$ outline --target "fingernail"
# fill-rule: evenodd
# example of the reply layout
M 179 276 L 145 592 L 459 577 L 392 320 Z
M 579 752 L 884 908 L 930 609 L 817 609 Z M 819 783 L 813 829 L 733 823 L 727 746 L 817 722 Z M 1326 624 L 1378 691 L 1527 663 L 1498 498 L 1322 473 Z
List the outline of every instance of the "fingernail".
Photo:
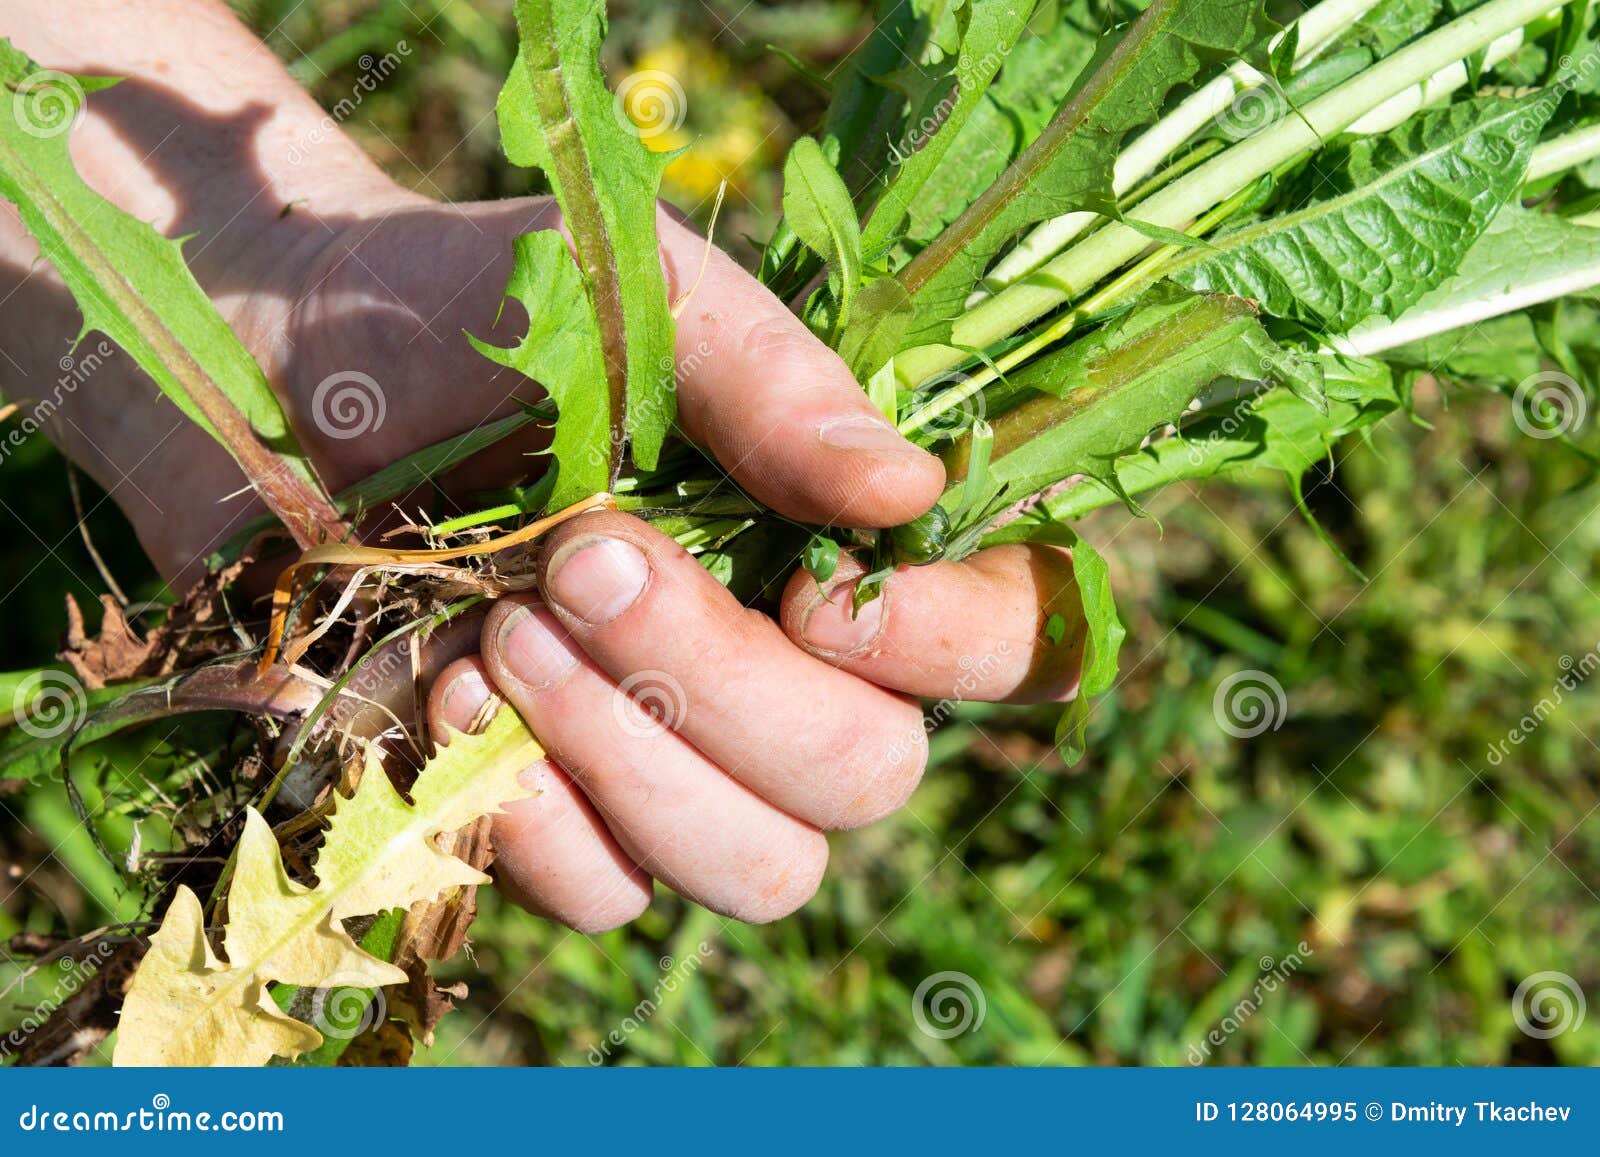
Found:
M 439 711 L 445 724 L 453 731 L 464 733 L 471 731 L 492 695 L 489 685 L 479 672 L 471 671 L 459 675 L 444 689 L 439 702 Z
M 551 561 L 545 576 L 544 591 L 553 602 L 591 627 L 610 623 L 636 602 L 648 582 L 650 571 L 643 553 L 629 542 L 613 538 L 578 539 L 562 547 Z
M 875 415 L 856 415 L 829 419 L 818 428 L 818 437 L 824 444 L 838 449 L 920 454 L 924 452 L 904 439 L 886 419 Z
M 499 630 L 497 642 L 501 660 L 510 673 L 533 690 L 542 690 L 559 683 L 578 666 L 578 660 L 565 641 L 566 633 L 554 616 L 542 607 L 522 606 L 510 614 Z
M 883 629 L 887 593 L 882 593 L 854 614 L 852 607 L 854 584 L 850 583 L 835 588 L 824 597 L 820 594 L 803 616 L 801 627 L 802 638 L 813 650 L 840 658 L 853 657 L 867 651 L 876 641 Z

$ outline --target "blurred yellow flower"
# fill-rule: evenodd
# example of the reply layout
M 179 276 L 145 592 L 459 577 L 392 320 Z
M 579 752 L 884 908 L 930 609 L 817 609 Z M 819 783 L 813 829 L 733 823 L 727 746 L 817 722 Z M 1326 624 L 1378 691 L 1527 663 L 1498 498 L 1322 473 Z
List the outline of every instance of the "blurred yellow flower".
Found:
M 666 170 L 667 191 L 696 201 L 712 197 L 724 180 L 741 192 L 773 161 L 784 141 L 779 137 L 783 117 L 758 87 L 737 77 L 726 58 L 708 44 L 669 40 L 639 55 L 634 70 L 616 86 L 621 104 L 646 146 L 656 152 L 681 151 Z

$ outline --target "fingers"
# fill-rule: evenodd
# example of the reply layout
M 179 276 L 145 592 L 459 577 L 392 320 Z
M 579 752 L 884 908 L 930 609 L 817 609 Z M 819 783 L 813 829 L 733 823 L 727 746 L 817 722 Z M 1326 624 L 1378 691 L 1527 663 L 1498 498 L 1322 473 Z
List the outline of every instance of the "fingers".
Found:
M 1050 702 L 1070 698 L 1076 691 L 1086 631 L 1067 550 L 1046 546 L 1014 545 L 981 552 L 962 562 L 902 568 L 886 582 L 883 595 L 851 618 L 851 595 L 863 569 L 857 560 L 841 557 L 839 571 L 823 591 L 804 571 L 794 574 L 782 598 L 782 629 L 800 646 L 838 667 L 881 685 L 924 698 L 1001 702 Z M 1059 643 L 1047 637 L 1046 628 L 1053 614 L 1061 617 Z
M 913 703 L 798 651 L 768 617 L 745 609 L 685 551 L 643 522 L 615 513 L 595 513 L 566 524 L 540 543 L 541 590 L 554 615 L 593 662 L 625 687 L 638 680 L 653 680 L 673 705 L 671 726 L 714 764 L 781 809 L 822 829 L 845 829 L 872 822 L 901 806 L 919 781 L 927 753 L 920 712 Z M 486 627 L 486 652 L 501 646 Z
M 709 450 L 742 487 L 789 517 L 816 524 L 875 527 L 899 525 L 926 511 L 941 494 L 945 473 L 938 459 L 901 438 L 871 403 L 844 363 L 738 264 L 663 210 L 658 216 L 663 261 L 674 298 L 687 298 L 677 326 L 678 422 L 684 435 Z M 318 463 L 340 487 L 439 437 L 438 415 L 428 409 L 438 380 L 462 381 L 457 415 L 472 426 L 515 411 L 528 385 L 519 375 L 495 369 L 455 336 L 464 330 L 497 344 L 514 344 L 520 313 L 497 319 L 511 261 L 509 248 L 484 250 L 486 238 L 514 236 L 534 227 L 564 229 L 551 200 L 529 200 L 421 211 L 434 244 L 430 259 L 450 276 L 417 277 L 413 247 L 396 243 L 395 232 L 420 228 L 408 217 L 338 249 L 332 279 L 297 318 L 298 331 L 320 364 L 344 365 L 354 327 L 374 364 L 391 366 L 381 384 L 390 420 L 370 438 L 331 444 L 315 427 L 306 435 L 322 450 Z M 495 485 L 526 468 L 522 455 L 543 445 L 545 434 L 531 429 L 452 472 L 452 490 Z M 310 426 L 323 374 L 298 384 L 297 422 Z M 376 311 L 370 299 L 390 300 L 389 284 L 399 286 L 400 308 Z M 453 286 L 446 301 L 435 300 L 441 283 Z
M 522 774 L 522 783 L 536 795 L 508 805 L 494 821 L 495 873 L 500 888 L 521 907 L 590 935 L 632 922 L 648 907 L 652 894 L 651 878 L 621 850 L 592 806 L 561 769 L 545 759 Z M 472 726 L 491 694 L 484 667 L 476 657 L 457 660 L 440 675 L 429 697 L 430 733 L 444 737 L 447 727 L 464 732 Z
M 679 425 L 689 438 L 706 447 L 747 491 L 785 515 L 811 524 L 888 528 L 909 521 L 928 510 L 943 491 L 944 471 L 939 460 L 905 440 L 870 402 L 846 365 L 762 285 L 718 249 L 706 254 L 706 241 L 664 212 L 659 217 L 663 256 L 675 295 L 691 294 L 677 324 Z
M 498 604 L 485 623 L 484 654 L 494 681 L 589 800 L 632 860 L 679 892 L 713 910 L 749 922 L 765 922 L 789 914 L 812 896 L 826 867 L 827 844 L 820 832 L 767 803 L 721 770 L 608 677 L 582 651 L 557 618 L 535 600 L 517 597 Z M 670 700 L 662 706 L 669 716 L 676 708 Z

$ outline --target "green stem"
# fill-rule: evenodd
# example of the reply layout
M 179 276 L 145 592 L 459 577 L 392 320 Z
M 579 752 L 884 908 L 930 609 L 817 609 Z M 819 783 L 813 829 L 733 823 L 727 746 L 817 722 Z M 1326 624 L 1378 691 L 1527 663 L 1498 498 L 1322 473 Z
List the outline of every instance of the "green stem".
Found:
M 1239 93 L 1268 83 L 1267 78 L 1242 60 L 1188 98 L 1129 145 L 1116 162 L 1113 187 L 1119 197 L 1130 193 L 1185 143 L 1227 111 Z M 1036 227 L 1017 248 L 994 267 L 971 306 L 1032 272 L 1104 218 L 1090 211 L 1062 215 Z M 1378 4 L 1379 0 L 1327 0 L 1305 13 L 1291 26 L 1298 30 L 1297 67 L 1309 63 L 1353 24 Z M 1272 41 L 1275 48 L 1287 30 Z
M 628 354 L 623 300 L 615 250 L 591 173 L 590 159 L 578 130 L 577 113 L 566 86 L 551 5 L 543 0 L 516 0 L 515 13 L 525 63 L 551 164 L 550 176 L 559 194 L 563 218 L 587 281 L 605 356 L 610 426 L 611 478 L 618 476 L 627 439 L 627 376 Z
M 466 530 L 522 516 L 525 512 L 518 504 L 504 504 L 436 524 L 432 528 L 432 533 L 437 536 L 444 537 Z
M 1180 315 L 1139 335 L 1122 347 L 1105 352 L 1086 367 L 1085 384 L 1060 395 L 1039 393 L 990 421 L 992 432 L 989 463 L 996 465 L 1037 438 L 1088 411 L 1114 401 L 1129 386 L 1152 377 L 1153 368 L 1183 356 L 1220 330 L 1235 323 L 1242 317 L 1254 317 L 1252 306 L 1238 298 L 1216 296 L 1201 300 Z M 948 478 L 953 487 L 967 479 L 971 440 L 963 437 L 944 457 Z
M 1552 10 L 1551 0 L 1493 0 L 1398 51 L 1358 77 L 1306 105 L 1297 116 L 1286 117 L 1161 190 L 1136 207 L 1135 215 L 1145 222 L 1182 230 L 1206 211 L 1268 173 L 1312 153 L 1326 141 L 1413 86 L 1424 83 L 1443 67 L 1468 57 Z M 1143 233 L 1112 223 L 1044 265 L 1033 277 L 1012 286 L 967 314 L 955 325 L 952 347 L 985 348 L 1077 297 L 1150 246 Z M 953 348 L 927 359 L 918 368 L 935 373 L 960 363 L 961 351 Z

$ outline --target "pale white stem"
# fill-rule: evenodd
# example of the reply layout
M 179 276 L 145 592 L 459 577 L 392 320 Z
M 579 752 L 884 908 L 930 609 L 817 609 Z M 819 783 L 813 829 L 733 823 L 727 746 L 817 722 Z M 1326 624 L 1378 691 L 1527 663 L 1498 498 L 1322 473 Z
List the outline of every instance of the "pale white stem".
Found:
M 1351 124 L 1347 131 L 1356 135 L 1377 135 L 1394 129 L 1420 110 L 1439 104 L 1464 87 L 1469 82 L 1469 71 L 1464 61 L 1457 61 Z M 1484 69 L 1493 68 L 1513 55 L 1524 44 L 1524 30 L 1518 29 L 1491 44 L 1485 54 Z
M 1248 64 L 1236 63 L 1223 75 L 1202 88 L 1136 140 L 1119 156 L 1114 169 L 1114 192 L 1123 197 L 1201 129 L 1229 110 L 1240 91 L 1261 85 L 1264 77 Z M 1033 271 L 1104 218 L 1098 213 L 1083 211 L 1063 215 L 1040 224 L 987 274 L 985 281 L 968 299 L 965 305 L 970 308 Z
M 1268 79 L 1245 62 L 1236 62 L 1224 73 L 1197 91 L 1135 140 L 1118 157 L 1114 170 L 1114 191 L 1121 197 L 1154 173 L 1162 163 L 1200 131 L 1230 110 L 1240 93 L 1260 87 Z M 982 286 L 966 302 L 968 309 L 1039 267 L 1103 218 L 1092 212 L 1076 212 L 1057 217 L 1038 226 L 992 270 Z M 1293 23 L 1299 31 L 1296 62 L 1297 68 L 1312 61 L 1355 22 L 1377 5 L 1380 0 L 1326 0 Z M 1272 41 L 1275 48 L 1286 32 Z
M 1177 230 L 1256 180 L 1309 153 L 1391 99 L 1429 79 L 1446 64 L 1464 59 L 1552 10 L 1549 0 L 1491 0 L 1398 51 L 1366 72 L 1231 148 L 1153 194 L 1133 210 L 1142 221 Z M 1044 265 L 1025 282 L 1013 285 L 974 309 L 956 323 L 952 346 L 983 349 L 1065 303 L 1078 298 L 1097 282 L 1139 256 L 1150 245 L 1147 237 L 1135 230 L 1112 222 Z M 936 373 L 958 363 L 964 355 L 953 347 L 925 360 L 949 362 L 932 370 Z
M 1502 292 L 1468 302 L 1457 303 L 1432 311 L 1413 311 L 1397 320 L 1336 341 L 1334 345 L 1339 351 L 1364 356 L 1373 356 L 1421 340 L 1525 309 L 1569 295 L 1588 291 L 1600 285 L 1600 260 L 1553 278 L 1509 287 Z
M 1594 125 L 1554 139 L 1541 145 L 1535 150 L 1528 173 L 1528 180 L 1532 182 L 1572 169 L 1600 156 L 1600 125 Z

